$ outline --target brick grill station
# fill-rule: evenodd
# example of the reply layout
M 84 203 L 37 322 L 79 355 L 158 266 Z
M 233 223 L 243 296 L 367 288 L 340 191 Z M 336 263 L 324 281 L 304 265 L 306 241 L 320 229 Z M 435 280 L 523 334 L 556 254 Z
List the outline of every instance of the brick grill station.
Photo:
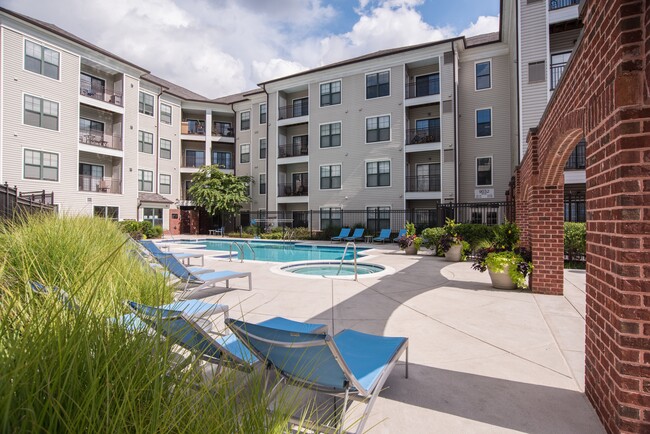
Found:
M 532 248 L 535 268 L 531 285 L 535 293 L 562 294 L 563 276 L 563 167 L 574 146 L 582 137 L 586 137 L 587 175 L 587 304 L 586 331 L 586 394 L 609 432 L 650 433 L 650 67 L 650 1 L 583 0 L 580 9 L 584 27 L 583 35 L 537 129 L 531 130 L 528 139 L 528 151 L 516 172 L 511 193 L 516 200 L 516 219 L 522 230 L 522 240 Z

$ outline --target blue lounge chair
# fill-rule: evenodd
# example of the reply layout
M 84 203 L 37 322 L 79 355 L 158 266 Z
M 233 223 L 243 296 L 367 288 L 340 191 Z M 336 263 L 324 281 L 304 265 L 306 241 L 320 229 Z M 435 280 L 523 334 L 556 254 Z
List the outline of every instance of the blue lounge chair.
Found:
M 153 241 L 149 240 L 139 240 L 140 244 L 147 249 L 155 258 L 161 255 L 170 254 L 162 251 Z M 182 261 L 187 260 L 187 264 L 189 265 L 189 260 L 192 258 L 201 258 L 201 265 L 204 266 L 204 255 L 201 253 L 172 253 L 176 258 Z
M 406 236 L 407 233 L 406 229 L 401 229 L 395 238 L 393 238 L 392 242 L 397 242 L 397 239 L 402 237 Z
M 363 241 L 363 238 L 365 230 L 364 228 L 356 228 L 352 236 L 345 237 L 344 240 L 347 241 Z
M 386 229 L 382 229 L 380 232 L 379 236 L 373 238 L 373 242 L 380 242 L 384 243 L 389 240 L 391 232 L 390 228 Z
M 281 377 L 281 381 L 289 380 L 294 384 L 302 385 L 309 390 L 327 393 L 344 399 L 338 426 L 342 430 L 349 399 L 368 402 L 365 411 L 358 421 L 356 432 L 362 432 L 373 405 L 383 385 L 402 353 L 406 351 L 406 377 L 408 377 L 408 337 L 386 337 L 367 334 L 351 330 L 344 330 L 332 337 L 325 333 L 290 332 L 266 326 L 262 324 L 253 324 L 227 318 L 226 324 L 240 340 L 246 344 L 255 356 L 273 366 Z
M 157 257 L 157 259 L 167 270 L 184 283 L 183 296 L 186 296 L 196 291 L 215 286 L 216 283 L 225 281 L 227 289 L 229 286 L 229 280 L 237 278 L 248 278 L 248 291 L 252 290 L 252 276 L 251 272 L 237 272 L 228 270 L 216 271 L 200 274 L 193 273 L 171 254 L 164 254 Z M 193 287 L 188 289 L 189 285 Z
M 331 242 L 337 241 L 339 242 L 343 241 L 344 238 L 349 236 L 351 229 L 349 228 L 342 228 L 339 235 L 334 237 L 331 237 Z
M 251 371 L 260 360 L 233 334 L 225 336 L 213 337 L 195 321 L 183 312 L 172 309 L 167 309 L 163 306 L 158 308 L 131 302 L 127 303 L 140 319 L 161 333 L 172 342 L 188 350 L 206 362 L 232 367 L 245 371 Z M 323 324 L 313 324 L 293 321 L 282 317 L 276 317 L 265 321 L 260 324 L 294 333 L 326 333 L 327 326 Z
M 146 266 L 157 272 L 164 269 L 156 257 L 148 250 L 143 247 L 143 245 L 137 242 L 130 237 L 128 237 L 128 243 L 131 248 L 129 251 L 132 255 Z M 200 274 L 214 271 L 215 270 L 196 266 L 187 266 L 188 270 L 195 274 Z

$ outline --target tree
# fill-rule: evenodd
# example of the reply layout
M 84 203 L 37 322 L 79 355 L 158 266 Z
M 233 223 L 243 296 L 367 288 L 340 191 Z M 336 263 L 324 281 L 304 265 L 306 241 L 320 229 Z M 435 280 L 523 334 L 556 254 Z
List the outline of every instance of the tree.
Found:
M 241 208 L 242 204 L 250 200 L 248 194 L 248 185 L 251 181 L 251 177 L 240 177 L 222 172 L 217 166 L 203 166 L 193 175 L 190 187 L 188 191 L 195 205 L 203 207 L 208 212 L 213 215 L 220 212 L 231 214 L 238 212 Z

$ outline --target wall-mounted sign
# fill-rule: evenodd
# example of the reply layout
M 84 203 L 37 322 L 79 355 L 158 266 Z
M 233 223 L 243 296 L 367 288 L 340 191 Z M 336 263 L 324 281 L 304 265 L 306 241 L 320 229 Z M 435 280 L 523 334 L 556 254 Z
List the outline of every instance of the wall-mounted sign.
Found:
M 475 189 L 475 199 L 493 199 L 494 197 L 494 189 L 492 188 L 487 188 L 485 189 Z

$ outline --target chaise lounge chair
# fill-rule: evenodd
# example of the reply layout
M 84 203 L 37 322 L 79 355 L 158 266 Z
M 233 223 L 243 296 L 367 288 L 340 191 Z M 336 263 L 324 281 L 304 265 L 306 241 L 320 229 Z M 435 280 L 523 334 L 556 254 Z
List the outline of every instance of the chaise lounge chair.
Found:
M 358 424 L 355 432 L 362 432 L 373 405 L 383 385 L 402 353 L 406 351 L 406 375 L 408 379 L 408 337 L 386 337 L 367 334 L 351 330 L 344 330 L 332 337 L 325 333 L 290 332 L 259 324 L 252 324 L 227 318 L 225 323 L 241 341 L 246 344 L 255 356 L 273 366 L 281 377 L 280 381 L 291 380 L 293 384 L 303 385 L 308 390 L 323 392 L 344 399 L 337 429 L 342 430 L 349 399 L 368 402 L 363 415 L 357 420 Z
M 149 250 L 145 249 L 143 245 L 137 242 L 130 237 L 128 237 L 128 243 L 130 248 L 129 252 L 144 265 L 151 268 L 155 273 L 164 269 L 157 257 L 152 254 Z M 186 268 L 195 274 L 200 274 L 214 271 L 215 270 L 196 266 L 187 266 Z
M 392 242 L 397 242 L 397 239 L 402 237 L 406 236 L 407 233 L 406 229 L 401 229 L 395 238 L 393 238 Z
M 140 244 L 147 249 L 155 258 L 161 255 L 170 254 L 162 251 L 153 241 L 149 240 L 139 240 Z M 182 261 L 187 259 L 187 265 L 189 265 L 189 260 L 192 258 L 201 258 L 201 265 L 204 266 L 204 254 L 200 253 L 170 253 L 178 259 Z
M 365 230 L 364 228 L 356 228 L 352 236 L 345 237 L 344 240 L 347 241 L 363 241 L 364 234 Z
M 351 229 L 349 228 L 342 228 L 339 235 L 334 237 L 331 237 L 331 242 L 337 241 L 339 242 L 343 241 L 344 238 L 349 236 Z
M 382 229 L 380 232 L 379 236 L 373 238 L 373 242 L 380 242 L 384 243 L 390 239 L 391 229 L 389 228 L 387 229 Z
M 213 337 L 198 323 L 184 312 L 166 308 L 162 306 L 158 308 L 132 302 L 127 303 L 141 320 L 157 330 L 172 342 L 188 350 L 197 356 L 201 360 L 221 366 L 224 365 L 244 371 L 251 371 L 260 360 L 233 334 L 225 336 Z M 280 317 L 276 317 L 259 323 L 265 326 L 287 331 L 291 333 L 326 333 L 327 326 L 323 324 L 314 324 L 298 322 Z

